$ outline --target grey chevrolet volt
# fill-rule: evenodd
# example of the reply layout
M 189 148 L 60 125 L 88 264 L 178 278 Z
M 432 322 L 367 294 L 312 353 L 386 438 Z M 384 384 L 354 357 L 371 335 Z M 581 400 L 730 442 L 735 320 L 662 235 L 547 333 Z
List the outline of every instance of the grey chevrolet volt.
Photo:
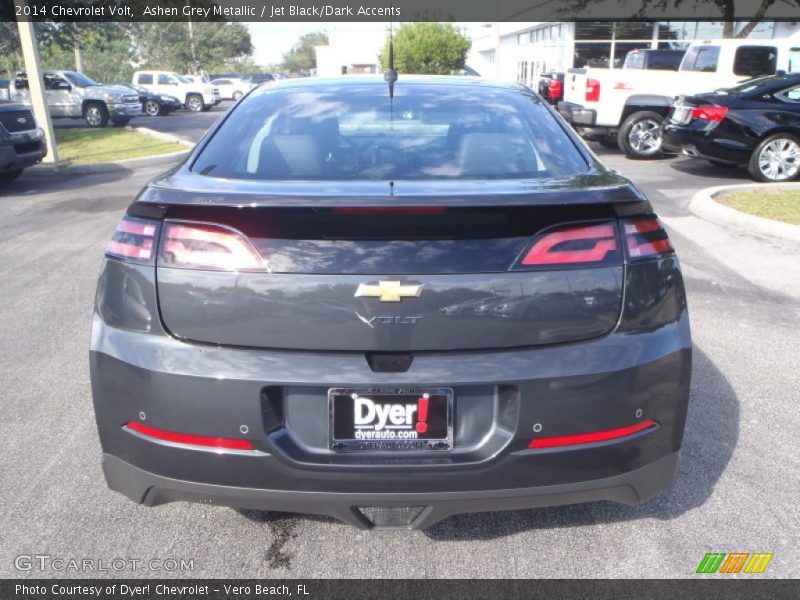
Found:
M 647 199 L 629 180 L 602 165 L 546 102 L 526 87 L 461 77 L 400 77 L 395 84 L 378 77 L 288 81 L 253 90 L 210 129 L 185 162 L 149 183 L 129 207 L 108 244 L 97 287 L 90 355 L 93 396 L 107 485 L 148 507 L 183 500 L 262 510 L 325 514 L 358 527 L 424 528 L 452 514 L 610 500 L 626 504 L 643 503 L 675 482 L 687 409 L 691 363 L 691 338 L 683 280 L 673 247 Z

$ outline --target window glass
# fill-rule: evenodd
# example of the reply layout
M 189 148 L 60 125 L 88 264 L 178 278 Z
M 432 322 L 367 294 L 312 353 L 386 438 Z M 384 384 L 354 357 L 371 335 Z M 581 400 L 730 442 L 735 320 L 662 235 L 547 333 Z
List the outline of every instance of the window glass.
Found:
M 788 69 L 788 73 L 793 73 L 800 72 L 800 48 L 791 48 L 789 52 Z
M 777 48 L 769 46 L 742 46 L 736 49 L 734 59 L 733 70 L 735 75 L 750 77 L 754 77 L 773 74 L 776 70 L 777 62 Z
M 67 84 L 68 82 L 64 79 L 59 76 L 52 74 L 45 73 L 43 76 L 45 90 L 58 90 L 60 84 Z
M 157 83 L 160 85 L 168 85 L 174 82 L 171 77 L 165 74 L 159 74 L 158 77 Z
M 681 69 L 687 71 L 716 72 L 718 63 L 720 50 L 719 46 L 704 45 L 702 46 L 696 46 L 688 50 L 681 64 Z
M 140 74 L 138 77 L 138 83 L 141 85 L 151 85 L 153 82 L 153 75 L 151 74 Z
M 234 109 L 224 124 L 204 148 L 191 170 L 206 176 L 239 179 L 278 180 L 526 179 L 570 176 L 587 170 L 588 165 L 549 111 L 532 94 L 516 89 L 413 84 L 396 86 L 391 101 L 386 85 L 367 84 L 261 90 Z

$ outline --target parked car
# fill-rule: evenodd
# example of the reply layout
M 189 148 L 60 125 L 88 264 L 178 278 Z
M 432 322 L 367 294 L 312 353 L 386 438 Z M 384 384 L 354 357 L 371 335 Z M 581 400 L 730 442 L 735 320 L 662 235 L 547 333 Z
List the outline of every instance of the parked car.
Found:
M 53 119 L 70 118 L 83 118 L 89 127 L 104 127 L 110 122 L 119 126 L 127 125 L 132 118 L 140 114 L 140 106 L 138 96 L 129 89 L 116 86 L 101 85 L 82 73 L 63 70 L 43 70 L 43 81 L 48 109 Z M 13 102 L 30 103 L 29 83 L 26 72 L 17 72 L 10 86 L 10 97 Z
M 751 176 L 757 181 L 780 182 L 796 179 L 800 173 L 800 74 L 772 76 L 753 80 L 732 88 L 711 93 L 680 97 L 675 103 L 664 128 L 665 133 L 664 146 L 693 157 L 706 159 L 716 165 L 746 165 Z
M 252 89 L 256 85 L 244 80 L 233 78 L 222 78 L 211 81 L 211 84 L 220 90 L 220 95 L 223 100 L 231 100 L 238 101 L 241 97 Z
M 126 211 L 107 249 L 98 284 L 90 352 L 92 391 L 108 486 L 147 506 L 184 499 L 265 510 L 322 513 L 360 527 L 424 528 L 452 514 L 606 500 L 635 505 L 674 485 L 688 404 L 692 343 L 679 261 L 651 205 L 630 180 L 604 166 L 547 104 L 522 86 L 462 77 L 415 77 L 401 74 L 391 97 L 383 76 L 329 79 L 299 78 L 254 89 L 217 122 L 184 163 L 148 184 Z M 504 300 L 530 303 L 507 318 L 453 307 L 482 298 Z
M 127 83 L 114 84 L 130 89 L 138 94 L 142 109 L 142 112 L 150 116 L 155 116 L 168 115 L 169 113 L 182 108 L 182 102 L 177 98 L 173 96 L 164 94 L 156 94 L 141 86 Z
M 789 39 L 782 40 L 774 39 L 763 40 L 747 39 L 697 40 L 690 44 L 677 71 L 626 69 L 569 69 L 565 81 L 565 98 L 558 106 L 561 113 L 585 138 L 596 140 L 608 146 L 621 148 L 630 159 L 650 159 L 660 156 L 663 142 L 662 125 L 675 97 L 680 94 L 690 95 L 736 85 L 744 80 L 760 76 L 772 75 L 782 70 L 786 72 L 800 72 L 800 42 Z
M 19 176 L 25 168 L 37 163 L 46 156 L 47 150 L 43 130 L 37 126 L 32 112 L 29 106 L 17 104 L 0 103 L 0 183 L 7 183 Z
M 162 71 L 136 71 L 133 76 L 132 83 L 145 88 L 156 94 L 163 94 L 177 97 L 183 104 L 185 108 L 193 112 L 209 110 L 221 101 L 219 90 L 207 83 L 197 82 L 192 81 L 174 72 Z
M 627 69 L 652 70 L 660 70 L 677 71 L 685 54 L 685 50 L 638 49 L 630 51 L 626 56 L 622 68 Z
M 243 79 L 255 85 L 259 85 L 263 83 L 271 82 L 275 80 L 275 76 L 270 73 L 261 73 L 259 74 L 252 74 L 246 75 Z
M 549 72 L 543 74 L 539 80 L 538 91 L 541 96 L 551 104 L 556 105 L 563 97 L 563 84 L 565 74 L 560 72 Z

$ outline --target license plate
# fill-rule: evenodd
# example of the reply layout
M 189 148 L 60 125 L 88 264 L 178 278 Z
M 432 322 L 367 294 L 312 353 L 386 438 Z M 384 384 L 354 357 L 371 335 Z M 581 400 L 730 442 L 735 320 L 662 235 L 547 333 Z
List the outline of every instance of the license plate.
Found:
M 685 124 L 689 122 L 691 118 L 691 109 L 687 108 L 679 107 L 675 107 L 671 119 L 673 122 Z
M 394 451 L 417 450 L 450 450 L 453 444 L 452 412 L 453 390 L 449 388 L 333 388 L 328 391 L 330 449 L 337 451 Z

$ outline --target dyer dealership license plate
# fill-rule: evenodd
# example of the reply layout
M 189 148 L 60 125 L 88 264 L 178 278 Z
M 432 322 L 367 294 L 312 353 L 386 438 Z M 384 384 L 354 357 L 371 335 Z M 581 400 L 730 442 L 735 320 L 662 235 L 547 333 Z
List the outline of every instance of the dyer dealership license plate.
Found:
M 332 388 L 328 392 L 330 423 L 330 448 L 337 451 L 392 451 L 415 450 L 447 450 L 453 448 L 452 417 L 453 390 L 449 388 Z

